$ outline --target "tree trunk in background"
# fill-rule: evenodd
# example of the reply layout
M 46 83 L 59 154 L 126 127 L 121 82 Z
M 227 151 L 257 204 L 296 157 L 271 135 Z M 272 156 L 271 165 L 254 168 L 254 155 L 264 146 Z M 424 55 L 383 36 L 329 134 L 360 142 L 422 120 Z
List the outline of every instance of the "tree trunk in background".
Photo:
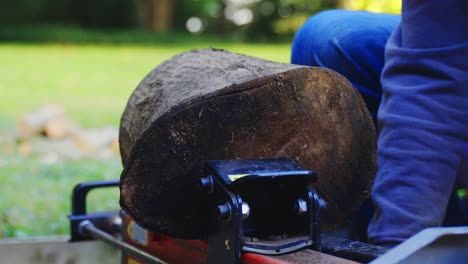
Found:
M 173 2 L 170 0 L 136 0 L 139 23 L 145 28 L 150 29 L 157 32 L 163 32 L 167 31 L 171 28 L 172 24 L 172 20 Z
M 336 8 L 343 8 L 345 4 L 345 3 L 347 0 L 331 0 L 329 1 L 332 2 Z M 349 0 L 347 1 L 355 1 L 353 0 Z
M 172 18 L 172 0 L 154 0 L 153 3 L 154 3 L 153 8 L 152 26 L 151 28 L 155 31 L 159 32 L 163 32 L 169 30 L 171 26 Z
M 203 173 L 205 161 L 219 159 L 291 157 L 305 168 L 317 171 L 319 176 L 314 186 L 320 195 L 327 203 L 327 209 L 321 216 L 324 229 L 332 229 L 343 225 L 368 195 L 376 168 L 376 134 L 372 120 L 360 95 L 345 78 L 329 69 L 278 63 L 219 50 L 195 50 L 175 56 L 164 62 L 147 75 L 132 94 L 121 119 L 119 139 L 124 170 L 121 176 L 121 206 L 139 224 L 148 229 L 170 235 L 187 238 L 205 238 L 215 220 L 209 210 L 206 194 L 199 189 L 197 184 Z

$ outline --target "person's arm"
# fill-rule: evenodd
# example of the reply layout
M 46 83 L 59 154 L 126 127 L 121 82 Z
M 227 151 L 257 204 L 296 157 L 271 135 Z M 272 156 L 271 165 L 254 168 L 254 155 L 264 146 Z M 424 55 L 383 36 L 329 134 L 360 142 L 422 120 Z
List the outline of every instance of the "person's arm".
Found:
M 372 197 L 377 210 L 369 226 L 368 231 L 370 241 L 377 244 L 395 245 L 425 228 L 442 224 L 449 197 L 454 185 L 457 169 L 460 165 L 463 149 L 468 133 L 468 2 L 456 0 L 425 1 L 421 0 L 403 0 L 402 23 L 388 41 L 385 54 L 385 65 L 381 78 L 384 93 L 378 116 L 380 132 L 378 142 L 378 172 L 373 186 Z

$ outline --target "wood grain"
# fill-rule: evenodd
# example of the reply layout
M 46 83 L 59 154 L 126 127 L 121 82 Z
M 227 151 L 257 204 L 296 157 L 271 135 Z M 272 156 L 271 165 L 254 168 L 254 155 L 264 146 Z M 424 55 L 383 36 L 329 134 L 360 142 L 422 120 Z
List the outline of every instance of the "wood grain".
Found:
M 212 159 L 291 157 L 304 167 L 319 172 L 319 180 L 314 186 L 329 207 L 322 215 L 322 228 L 333 229 L 342 225 L 368 195 L 375 172 L 376 135 L 372 121 L 359 94 L 344 77 L 328 69 L 276 63 L 219 50 L 195 50 L 178 55 L 155 68 L 134 91 L 122 116 L 120 130 L 120 146 L 124 170 L 121 176 L 121 207 L 141 225 L 147 229 L 178 237 L 189 238 L 205 238 L 213 219 L 209 219 L 206 197 L 197 187 L 197 181 L 203 174 L 204 161 Z

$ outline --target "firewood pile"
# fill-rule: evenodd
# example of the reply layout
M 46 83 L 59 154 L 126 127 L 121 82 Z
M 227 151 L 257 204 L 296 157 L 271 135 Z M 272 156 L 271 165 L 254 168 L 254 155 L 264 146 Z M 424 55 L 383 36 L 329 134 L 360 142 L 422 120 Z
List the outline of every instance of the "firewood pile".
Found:
M 68 116 L 61 105 L 51 104 L 43 107 L 26 115 L 17 122 L 17 127 L 16 132 L 13 137 L 19 154 L 23 156 L 40 156 L 44 162 L 53 163 L 62 160 L 88 158 L 108 159 L 117 156 L 119 151 L 118 140 L 118 128 L 111 126 L 107 126 L 89 129 L 81 127 Z

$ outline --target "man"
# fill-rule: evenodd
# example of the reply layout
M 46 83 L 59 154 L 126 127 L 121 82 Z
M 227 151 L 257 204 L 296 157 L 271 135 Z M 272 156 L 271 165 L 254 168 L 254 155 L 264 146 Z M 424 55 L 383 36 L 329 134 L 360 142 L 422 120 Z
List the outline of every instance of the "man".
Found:
M 468 179 L 467 165 L 468 161 L 468 2 L 456 0 L 403 0 L 401 16 L 339 10 L 323 12 L 309 19 L 297 33 L 292 48 L 292 63 L 332 68 L 349 79 L 360 92 L 379 127 L 378 150 L 378 170 L 371 195 L 375 211 L 368 228 L 369 242 L 390 247 L 396 245 L 424 228 L 442 225 L 451 193 L 458 184 Z M 458 224 L 466 224 L 463 214 L 457 214 Z

